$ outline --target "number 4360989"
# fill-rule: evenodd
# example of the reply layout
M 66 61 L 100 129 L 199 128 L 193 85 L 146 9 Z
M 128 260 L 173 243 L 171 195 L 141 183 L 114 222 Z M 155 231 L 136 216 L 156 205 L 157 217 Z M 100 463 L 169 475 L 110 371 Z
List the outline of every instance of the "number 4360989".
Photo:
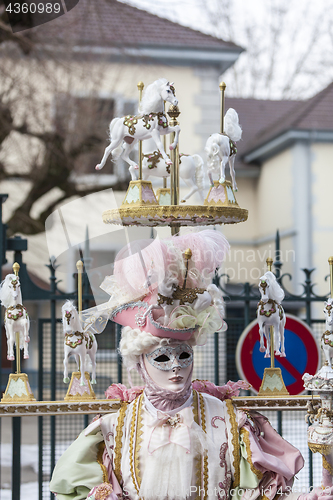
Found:
M 15 2 L 17 3 L 9 3 L 5 10 L 8 12 L 17 14 L 22 13 L 24 14 L 30 12 L 31 14 L 38 13 L 47 13 L 49 14 L 54 13 L 58 14 L 61 10 L 61 6 L 60 3 L 31 3 L 21 3 Z

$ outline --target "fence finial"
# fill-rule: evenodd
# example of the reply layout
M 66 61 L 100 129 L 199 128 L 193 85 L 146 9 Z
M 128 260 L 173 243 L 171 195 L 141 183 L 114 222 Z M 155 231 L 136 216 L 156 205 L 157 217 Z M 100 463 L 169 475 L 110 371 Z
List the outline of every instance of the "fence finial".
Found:
M 12 267 L 14 272 L 15 276 L 19 276 L 18 275 L 20 269 L 20 265 L 16 262 L 15 262 Z

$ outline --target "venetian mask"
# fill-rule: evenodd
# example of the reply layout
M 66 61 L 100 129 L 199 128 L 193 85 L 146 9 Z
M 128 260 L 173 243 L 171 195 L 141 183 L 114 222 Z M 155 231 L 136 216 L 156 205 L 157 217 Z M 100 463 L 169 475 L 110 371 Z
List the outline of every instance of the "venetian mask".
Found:
M 181 390 L 185 385 L 192 370 L 193 358 L 193 351 L 191 346 L 185 343 L 159 347 L 150 353 L 145 354 L 144 359 L 146 369 L 149 375 L 156 384 L 165 389 L 175 391 Z

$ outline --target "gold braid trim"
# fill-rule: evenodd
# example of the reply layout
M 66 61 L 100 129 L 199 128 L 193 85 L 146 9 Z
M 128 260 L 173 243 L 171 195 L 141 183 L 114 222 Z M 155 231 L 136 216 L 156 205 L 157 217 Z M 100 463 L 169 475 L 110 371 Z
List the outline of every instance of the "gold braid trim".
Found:
M 192 405 L 194 418 L 195 423 L 199 425 L 198 407 L 198 392 L 195 390 L 193 390 L 193 401 Z
M 322 466 L 329 472 L 332 477 L 333 475 L 333 468 L 331 464 L 328 461 L 325 455 L 322 455 Z
M 240 480 L 240 452 L 239 448 L 238 429 L 233 405 L 232 400 L 228 399 L 226 400 L 227 410 L 230 419 L 232 436 L 233 456 L 234 477 L 233 488 L 239 486 Z
M 207 452 L 205 452 L 203 458 L 203 482 L 204 500 L 208 499 L 208 457 Z M 201 425 L 204 432 L 206 433 L 206 423 L 205 412 L 204 399 L 201 393 L 199 393 L 200 405 L 200 409 Z
M 141 482 L 139 463 L 139 453 L 141 445 L 143 432 L 142 429 L 142 411 L 143 397 L 143 393 L 142 393 L 139 398 L 137 423 L 136 436 L 134 456 L 134 465 L 136 481 L 138 485 L 138 486 L 140 490 Z
M 138 494 L 139 494 L 139 488 L 136 479 L 134 471 L 134 439 L 136 427 L 136 420 L 137 400 L 134 401 L 132 412 L 131 426 L 130 433 L 129 453 L 130 457 L 130 469 L 131 473 L 132 481 Z
M 103 455 L 105 447 L 105 444 L 106 443 L 102 442 L 98 444 L 97 462 L 100 466 L 102 470 L 103 476 L 103 482 L 111 484 L 110 483 L 108 476 L 107 470 L 104 464 L 103 463 Z
M 249 433 L 246 429 L 242 428 L 240 431 L 240 435 L 241 435 L 246 447 L 247 456 L 247 460 L 250 466 L 251 471 L 257 476 L 260 481 L 263 477 L 263 473 L 254 467 L 252 460 L 252 455 L 250 446 Z
M 114 471 L 119 484 L 121 484 L 122 477 L 121 470 L 122 445 L 122 443 L 124 422 L 127 408 L 127 403 L 123 403 L 119 411 L 116 429 L 115 445 L 114 454 Z
M 195 499 L 200 500 L 201 495 L 199 494 L 201 482 L 201 457 L 195 457 L 195 467 L 196 471 L 195 475 L 196 479 L 196 495 Z M 197 425 L 201 425 L 199 423 L 199 413 L 198 409 L 199 407 L 198 392 L 194 390 L 193 391 L 193 404 L 192 402 L 194 420 Z

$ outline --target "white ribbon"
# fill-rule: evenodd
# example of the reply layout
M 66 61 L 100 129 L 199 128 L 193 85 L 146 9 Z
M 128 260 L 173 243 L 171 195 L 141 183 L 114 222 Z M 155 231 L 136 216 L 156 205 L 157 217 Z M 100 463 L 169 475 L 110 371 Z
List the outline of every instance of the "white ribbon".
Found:
M 149 454 L 153 454 L 157 449 L 170 443 L 176 444 L 184 448 L 188 454 L 191 450 L 190 428 L 191 428 L 193 421 L 193 415 L 191 407 L 187 407 L 179 412 L 172 416 L 166 413 L 157 410 L 157 418 L 153 420 L 149 427 L 153 427 L 149 440 L 148 449 Z

